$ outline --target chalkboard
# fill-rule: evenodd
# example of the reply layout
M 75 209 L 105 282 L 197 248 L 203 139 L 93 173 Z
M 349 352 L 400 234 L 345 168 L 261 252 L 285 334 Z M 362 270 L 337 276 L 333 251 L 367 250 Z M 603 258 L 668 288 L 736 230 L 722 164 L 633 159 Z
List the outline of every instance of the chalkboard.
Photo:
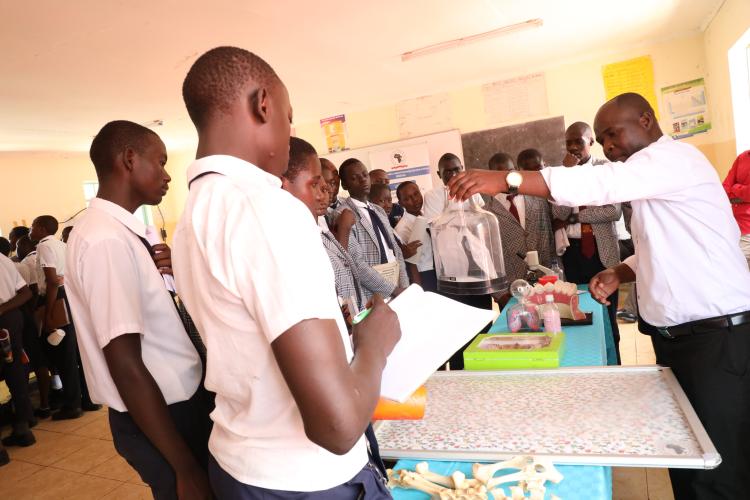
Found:
M 464 164 L 467 169 L 487 169 L 489 157 L 499 152 L 505 152 L 513 158 L 515 164 L 517 156 L 524 149 L 533 148 L 541 151 L 544 160 L 547 165 L 561 165 L 565 152 L 564 134 L 565 130 L 564 118 L 561 116 L 481 131 L 462 134 L 461 139 L 463 148 Z

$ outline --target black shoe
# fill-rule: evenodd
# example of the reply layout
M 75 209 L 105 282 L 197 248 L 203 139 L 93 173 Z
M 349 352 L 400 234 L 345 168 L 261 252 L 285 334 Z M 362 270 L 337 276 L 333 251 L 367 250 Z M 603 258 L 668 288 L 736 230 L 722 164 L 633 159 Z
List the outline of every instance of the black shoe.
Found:
M 22 447 L 27 447 L 32 445 L 37 442 L 31 430 L 25 433 L 21 434 L 17 434 L 13 433 L 10 435 L 2 439 L 2 444 L 7 447 L 17 446 Z
M 29 428 L 33 428 L 37 426 L 38 424 L 38 420 L 37 418 L 32 416 L 32 417 L 28 422 Z
M 634 323 L 637 321 L 637 317 L 635 314 L 622 310 L 617 312 L 616 317 L 620 320 L 626 323 Z
M 42 419 L 46 419 L 50 417 L 51 415 L 51 409 L 49 408 L 39 408 L 34 410 L 34 414 L 36 418 Z
M 94 402 L 83 402 L 81 408 L 84 412 L 92 412 L 99 411 L 102 407 L 102 405 L 93 403 Z
M 0 467 L 6 465 L 10 462 L 9 454 L 8 454 L 7 450 L 3 449 L 4 450 L 0 450 Z
M 71 409 L 64 408 L 52 414 L 52 420 L 56 421 L 61 420 L 75 419 L 80 418 L 83 414 L 80 408 Z

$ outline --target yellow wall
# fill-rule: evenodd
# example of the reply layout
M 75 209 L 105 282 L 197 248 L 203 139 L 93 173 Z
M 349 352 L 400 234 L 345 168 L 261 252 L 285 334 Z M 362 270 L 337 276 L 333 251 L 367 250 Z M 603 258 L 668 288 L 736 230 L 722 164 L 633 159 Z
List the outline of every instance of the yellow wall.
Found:
M 729 71 L 727 51 L 750 26 L 750 0 L 726 0 L 722 7 L 704 33 L 704 41 L 706 65 L 707 97 L 711 106 L 711 116 L 713 124 L 712 141 L 710 145 L 713 149 L 714 164 L 723 176 L 729 169 L 737 154 L 733 121 Z
M 602 65 L 648 54 L 653 58 L 657 94 L 665 86 L 701 77 L 706 77 L 709 107 L 713 130 L 686 140 L 703 150 L 722 176 L 727 171 L 735 156 L 735 146 L 727 55 L 727 50 L 750 25 L 750 0 L 727 0 L 705 32 L 685 38 L 635 46 L 625 52 L 609 53 L 601 51 L 556 66 L 541 68 L 525 68 L 524 73 L 543 71 L 546 77 L 550 116 L 564 116 L 567 123 L 580 120 L 591 122 L 604 97 L 601 70 Z M 39 153 L 0 153 L 0 230 L 6 235 L 14 220 L 31 222 L 34 216 L 48 212 L 61 219 L 70 215 L 84 205 L 82 182 L 96 179 L 86 153 L 43 152 Z M 352 149 L 400 139 L 397 120 L 396 103 L 389 105 L 357 111 L 331 109 L 329 115 L 346 112 L 349 145 Z M 506 124 L 488 122 L 485 116 L 480 84 L 449 91 L 453 125 L 463 133 L 501 126 Z M 167 230 L 171 236 L 187 194 L 185 171 L 193 157 L 194 149 L 170 152 L 168 168 L 173 178 L 170 191 L 162 204 Z M 325 145 L 318 121 L 295 124 L 297 135 L 311 142 L 321 153 L 325 152 Z M 495 75 L 487 80 L 496 80 L 517 75 Z M 602 156 L 598 146 L 594 153 Z M 155 221 L 161 221 L 156 213 Z

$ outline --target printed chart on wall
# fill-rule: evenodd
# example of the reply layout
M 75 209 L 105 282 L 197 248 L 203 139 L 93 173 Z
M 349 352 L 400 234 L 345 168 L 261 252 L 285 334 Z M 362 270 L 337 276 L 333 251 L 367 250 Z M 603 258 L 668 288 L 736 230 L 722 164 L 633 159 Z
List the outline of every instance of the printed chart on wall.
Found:
M 602 72 L 606 96 L 607 100 L 627 92 L 634 92 L 643 96 L 652 105 L 658 120 L 659 112 L 654 83 L 653 61 L 649 55 L 640 57 L 603 66 Z
M 549 112 L 545 78 L 542 72 L 495 82 L 481 86 L 485 104 L 485 111 L 488 123 L 505 123 L 533 117 L 547 115 Z
M 701 78 L 662 88 L 661 92 L 665 110 L 671 123 L 671 136 L 675 139 L 680 139 L 711 130 L 711 124 L 708 118 L 708 113 L 704 79 Z
M 425 142 L 378 150 L 370 152 L 370 170 L 381 169 L 386 171 L 390 180 L 390 188 L 395 200 L 395 191 L 399 184 L 408 180 L 414 181 L 423 192 L 432 189 L 433 185 L 430 168 L 428 143 Z
M 345 116 L 343 114 L 319 120 L 320 124 L 326 140 L 328 151 L 330 153 L 346 150 L 346 129 Z
M 451 116 L 450 100 L 448 94 L 439 94 L 437 95 L 425 96 L 400 102 L 397 105 L 397 112 L 400 138 L 414 137 L 453 129 Z

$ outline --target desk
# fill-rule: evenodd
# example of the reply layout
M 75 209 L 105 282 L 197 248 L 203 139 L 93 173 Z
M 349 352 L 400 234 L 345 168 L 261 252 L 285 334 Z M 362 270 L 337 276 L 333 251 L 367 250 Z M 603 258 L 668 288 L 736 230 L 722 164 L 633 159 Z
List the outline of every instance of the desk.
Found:
M 566 347 L 560 367 L 615 365 L 616 361 L 612 331 L 606 307 L 595 301 L 587 291 L 580 295 L 581 310 L 594 312 L 592 325 L 586 325 L 562 328 L 566 336 Z M 612 496 L 612 471 L 611 467 L 589 466 L 558 466 L 565 479 L 557 485 L 547 484 L 547 495 L 554 494 L 564 499 L 571 498 L 583 498 L 595 500 L 610 500 Z M 470 476 L 472 463 L 462 462 L 428 461 L 430 470 L 448 476 L 455 470 L 460 470 Z M 430 497 L 426 494 L 416 491 L 397 488 L 392 491 L 395 500 L 424 500 Z M 506 307 L 491 328 L 489 333 L 507 331 L 506 311 L 509 306 L 516 302 L 512 300 Z M 393 469 L 405 469 L 414 470 L 417 460 L 399 460 Z M 586 286 L 581 284 L 580 289 L 586 290 Z

